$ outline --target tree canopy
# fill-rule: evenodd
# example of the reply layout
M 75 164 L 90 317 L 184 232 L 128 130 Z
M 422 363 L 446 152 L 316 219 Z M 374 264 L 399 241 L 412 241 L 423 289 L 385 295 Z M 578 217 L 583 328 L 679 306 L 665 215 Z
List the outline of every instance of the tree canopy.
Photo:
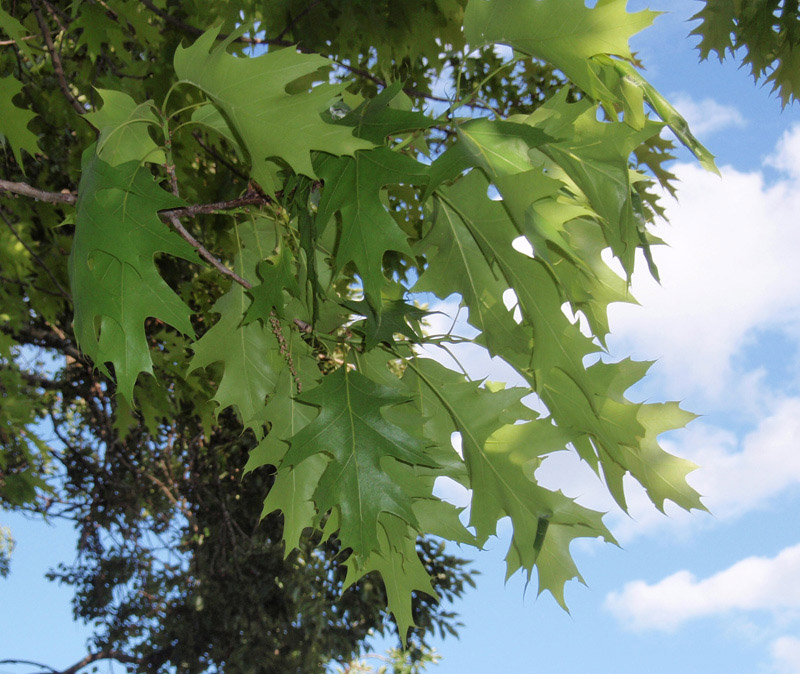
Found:
M 538 484 L 535 471 L 552 452 L 576 451 L 625 509 L 624 476 L 636 478 L 659 509 L 669 500 L 686 509 L 704 507 L 684 478 L 694 465 L 662 450 L 657 436 L 693 419 L 675 403 L 639 403 L 625 397 L 650 364 L 606 357 L 609 303 L 632 302 L 629 279 L 642 259 L 657 276 L 650 249 L 659 242 L 647 228 L 661 212 L 658 194 L 673 190 L 667 129 L 711 171 L 715 163 L 676 110 L 644 77 L 628 40 L 653 22 L 655 11 L 627 12 L 625 0 L 489 0 L 238 0 L 205 2 L 158 0 L 29 1 L 5 3 L 0 11 L 0 127 L 5 149 L 0 190 L 0 499 L 4 506 L 74 520 L 80 532 L 78 561 L 51 574 L 76 587 L 75 614 L 96 624 L 95 653 L 151 671 L 311 671 L 327 660 L 350 657 L 389 607 L 401 639 L 420 645 L 433 629 L 453 632 L 456 618 L 439 600 L 455 598 L 473 581 L 463 561 L 446 552 L 443 541 L 481 548 L 506 516 L 514 524 L 506 573 L 521 571 L 564 606 L 564 584 L 580 576 L 568 549 L 577 537 L 613 539 L 598 513 Z M 513 367 L 524 386 L 473 380 L 440 354 L 469 341 Z M 426 321 L 440 301 L 456 296 L 471 330 L 434 333 Z M 433 491 L 438 478 L 452 479 L 473 492 L 469 519 Z M 732 47 L 719 37 L 704 40 L 704 52 Z

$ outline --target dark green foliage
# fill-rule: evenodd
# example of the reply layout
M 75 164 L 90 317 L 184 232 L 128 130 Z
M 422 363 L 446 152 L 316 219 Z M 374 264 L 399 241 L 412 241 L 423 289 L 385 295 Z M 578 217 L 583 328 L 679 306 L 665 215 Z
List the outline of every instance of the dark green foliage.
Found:
M 691 33 L 702 37 L 698 46 L 702 59 L 708 58 L 713 51 L 721 62 L 728 53 L 742 60 L 742 64 L 748 66 L 755 80 L 763 79 L 772 86 L 772 91 L 778 93 L 784 106 L 797 97 L 800 92 L 800 17 L 797 0 L 706 0 L 705 5 L 693 18 L 701 21 Z

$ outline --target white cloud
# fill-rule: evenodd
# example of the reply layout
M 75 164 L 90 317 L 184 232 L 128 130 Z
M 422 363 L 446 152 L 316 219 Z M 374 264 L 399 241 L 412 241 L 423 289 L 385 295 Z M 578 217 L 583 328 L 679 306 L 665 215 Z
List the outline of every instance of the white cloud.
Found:
M 759 507 L 771 499 L 800 484 L 800 398 L 789 398 L 780 402 L 773 413 L 765 419 L 739 442 L 734 434 L 711 426 L 700 424 L 689 428 L 680 438 L 682 452 L 702 467 L 690 476 L 690 481 L 706 498 L 706 503 L 719 519 L 731 518 Z
M 787 398 L 777 403 L 773 413 L 763 419 L 753 431 L 740 438 L 734 433 L 700 421 L 693 422 L 687 429 L 669 436 L 662 444 L 668 452 L 693 460 L 700 468 L 688 476 L 688 482 L 701 493 L 704 502 L 714 516 L 714 522 L 732 520 L 746 513 L 773 503 L 788 492 L 800 488 L 800 398 Z M 630 518 L 620 512 L 597 476 L 572 452 L 559 452 L 546 458 L 536 474 L 542 485 L 552 489 L 560 489 L 587 507 L 612 513 L 608 523 L 615 536 L 624 544 L 637 536 L 669 529 L 674 533 L 709 525 L 710 519 L 696 512 L 688 513 L 669 503 L 666 508 L 667 518 L 654 507 L 642 488 L 630 478 L 625 482 Z
M 621 591 L 609 593 L 606 598 L 606 607 L 621 621 L 632 629 L 641 630 L 648 629 L 670 631 L 695 618 L 726 615 L 742 611 L 759 611 L 777 613 L 783 610 L 800 609 L 800 583 L 796 582 L 800 574 L 800 544 L 785 549 L 773 558 L 749 557 L 706 579 L 698 580 L 689 570 L 682 570 L 652 585 L 640 580 L 627 583 Z M 791 655 L 791 643 L 785 652 Z
M 779 674 L 800 674 L 800 639 L 789 636 L 783 636 L 773 641 L 769 648 L 773 659 L 774 670 Z
M 733 106 L 721 104 L 710 98 L 706 98 L 698 101 L 685 94 L 677 94 L 671 99 L 674 106 L 685 119 L 694 134 L 701 137 L 707 137 L 716 132 L 733 127 L 740 128 L 746 126 L 746 121 L 739 111 Z
M 685 399 L 689 394 L 709 405 L 723 405 L 761 415 L 764 411 L 764 372 L 757 367 L 736 365 L 737 357 L 766 330 L 795 338 L 800 332 L 800 266 L 797 262 L 800 238 L 797 216 L 800 211 L 800 181 L 790 178 L 767 185 L 761 171 L 744 173 L 722 166 L 722 179 L 694 165 L 679 164 L 674 169 L 680 180 L 679 203 L 669 200 L 666 204 L 668 224 L 660 224 L 655 231 L 671 245 L 653 251 L 661 273 L 662 286 L 643 272 L 634 277 L 633 292 L 642 306 L 617 304 L 611 307 L 612 351 L 621 356 L 633 351 L 638 358 L 660 359 L 653 371 L 661 380 L 663 393 Z M 781 140 L 774 156 L 784 171 L 800 169 L 800 126 Z
M 797 125 L 784 132 L 775 152 L 766 159 L 766 164 L 786 173 L 794 179 L 800 178 L 800 126 Z

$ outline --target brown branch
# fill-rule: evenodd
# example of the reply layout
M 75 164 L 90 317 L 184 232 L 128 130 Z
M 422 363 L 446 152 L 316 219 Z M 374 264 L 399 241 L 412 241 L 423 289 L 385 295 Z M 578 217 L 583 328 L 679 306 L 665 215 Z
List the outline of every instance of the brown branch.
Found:
M 201 257 L 207 261 L 222 275 L 230 278 L 247 290 L 251 290 L 254 285 L 223 264 L 184 228 L 177 216 L 173 212 L 169 220 L 176 232 L 196 250 Z M 273 333 L 276 337 L 279 345 L 279 350 L 289 369 L 295 383 L 299 395 L 302 391 L 302 383 L 294 364 L 293 359 L 281 329 L 280 321 L 274 308 L 269 312 L 269 322 Z M 267 198 L 256 195 L 243 197 L 243 199 L 256 198 L 263 200 Z M 307 325 L 295 318 L 295 323 L 298 327 Z
M 47 192 L 33 187 L 25 183 L 8 181 L 0 179 L 0 192 L 9 192 L 33 198 L 42 201 L 50 203 L 76 204 L 78 196 L 70 192 Z
M 16 664 L 35 666 L 46 670 L 51 669 L 49 666 L 35 661 L 26 660 L 22 659 L 3 659 L 5 660 L 0 660 L 0 664 L 18 665 Z
M 54 45 L 50 31 L 41 13 L 38 0 L 31 0 L 35 15 L 43 36 L 45 44 L 53 62 L 53 67 L 61 90 L 64 95 L 78 114 L 82 115 L 87 111 L 84 107 L 71 92 L 67 82 L 60 56 Z
M 60 391 L 66 388 L 72 388 L 69 382 L 56 381 L 43 376 L 19 369 L 17 371 L 22 379 L 27 383 L 38 388 L 42 388 L 46 390 L 53 390 Z M 4 365 L 0 365 L 0 370 L 13 370 L 8 366 Z
M 0 46 L 7 46 L 16 45 L 20 41 L 26 41 L 31 40 L 37 37 L 34 35 L 29 35 L 27 36 L 23 36 L 17 40 L 12 39 L 0 41 Z
M 195 216 L 240 208 L 251 205 L 262 206 L 271 203 L 271 198 L 254 193 L 249 193 L 244 196 L 231 200 L 163 210 L 158 213 L 162 221 L 171 224 L 178 234 L 194 248 L 200 256 L 212 265 L 218 272 L 234 281 L 248 290 L 252 289 L 252 284 L 224 265 L 196 239 L 191 235 L 181 223 L 179 218 Z M 0 180 L 0 192 L 5 191 L 31 197 L 44 202 L 74 204 L 77 200 L 77 196 L 71 193 L 56 193 L 43 191 L 26 184 Z M 295 323 L 302 332 L 307 332 L 308 325 L 296 318 Z
M 246 194 L 248 195 L 227 201 L 204 204 L 200 204 L 184 207 L 159 211 L 159 216 L 162 220 L 169 221 L 173 217 L 194 217 L 201 214 L 208 214 L 220 211 L 231 210 L 250 205 L 255 205 L 259 206 L 270 203 L 270 198 L 256 194 Z
M 0 660 L 0 664 L 24 664 L 38 667 L 45 671 L 37 673 L 40 674 L 76 674 L 82 669 L 95 662 L 103 660 L 113 660 L 125 664 L 143 664 L 142 659 L 116 650 L 108 650 L 89 654 L 73 665 L 63 670 L 57 670 L 49 666 L 33 661 L 17 659 L 12 659 Z
M 0 323 L 0 331 L 10 336 L 17 341 L 23 342 L 36 346 L 55 349 L 76 360 L 82 360 L 83 356 L 74 346 L 70 340 L 60 337 L 50 330 L 34 327 L 22 327 L 14 329 L 7 325 Z
M 251 193 L 232 200 L 195 205 L 159 211 L 159 217 L 166 222 L 173 216 L 180 217 L 193 217 L 197 215 L 214 213 L 215 212 L 235 209 L 251 205 L 264 205 L 271 202 L 269 198 L 257 194 Z M 73 205 L 77 202 L 77 194 L 70 192 L 47 192 L 31 186 L 25 183 L 8 181 L 0 179 L 0 192 L 8 192 L 25 196 L 49 203 L 61 203 Z
M 170 502 L 180 510 L 195 533 L 199 532 L 199 525 L 196 518 L 189 508 L 184 498 L 181 496 L 180 500 L 175 496 L 166 484 L 153 475 L 147 472 L 142 473 L 136 469 L 136 474 L 142 474 L 160 489 Z

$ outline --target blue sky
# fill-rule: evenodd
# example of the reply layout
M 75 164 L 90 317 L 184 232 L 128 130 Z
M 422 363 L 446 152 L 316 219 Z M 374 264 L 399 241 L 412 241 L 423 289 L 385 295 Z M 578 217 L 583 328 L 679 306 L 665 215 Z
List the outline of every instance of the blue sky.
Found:
M 732 61 L 699 63 L 687 20 L 701 5 L 689 0 L 637 2 L 630 9 L 651 8 L 667 12 L 633 42 L 651 81 L 676 104 L 718 160 L 723 178 L 706 173 L 682 154 L 674 170 L 682 180 L 678 203 L 668 202 L 669 225 L 660 226 L 658 233 L 672 245 L 655 252 L 662 276 L 661 286 L 643 277 L 634 278 L 634 294 L 643 306 L 618 306 L 612 312 L 611 355 L 659 360 L 637 393 L 646 399 L 677 399 L 702 416 L 685 431 L 664 438 L 669 449 L 703 465 L 690 479 L 715 514 L 656 513 L 637 490 L 631 489 L 632 518 L 617 513 L 595 478 L 576 461 L 554 458 L 540 470 L 540 479 L 591 506 L 612 511 L 607 518 L 623 548 L 590 541 L 572 547 L 588 587 L 571 582 L 566 594 L 571 613 L 564 613 L 547 594 L 537 599 L 532 587 L 525 596 L 519 576 L 504 584 L 503 558 L 507 544 L 503 534 L 475 559 L 479 586 L 456 605 L 464 624 L 460 638 L 435 643 L 443 661 L 430 670 L 436 674 L 482 674 L 495 671 L 544 674 L 605 674 L 699 672 L 706 674 L 800 674 L 800 370 L 800 105 L 785 108 Z M 70 621 L 69 592 L 41 579 L 48 567 L 73 556 L 74 537 L 69 529 L 30 522 L 4 512 L 0 523 L 10 525 L 18 542 L 10 578 L 0 581 L 0 659 L 18 657 L 65 667 L 84 656 L 87 629 Z M 476 375 L 502 379 L 502 371 L 472 350 L 462 354 Z M 0 673 L 31 670 L 0 665 Z M 451 488 L 449 497 L 464 498 Z

